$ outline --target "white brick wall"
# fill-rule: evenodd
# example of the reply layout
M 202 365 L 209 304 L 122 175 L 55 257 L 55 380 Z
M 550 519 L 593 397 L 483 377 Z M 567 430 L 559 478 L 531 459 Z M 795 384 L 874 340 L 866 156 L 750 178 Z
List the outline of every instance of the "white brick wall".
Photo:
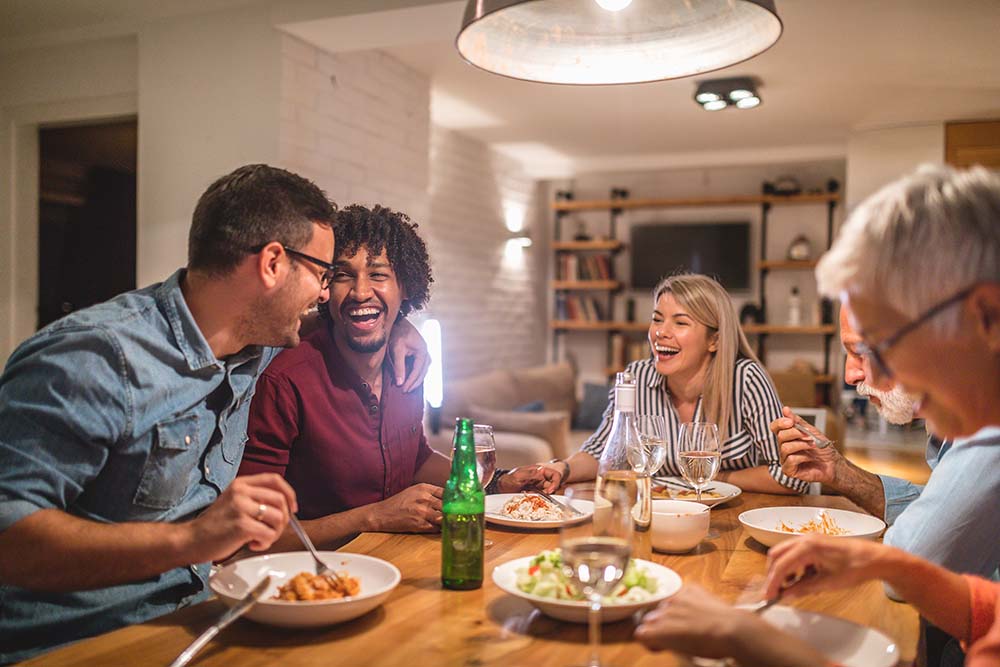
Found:
M 378 50 L 332 55 L 289 36 L 283 36 L 279 150 L 281 165 L 315 181 L 341 206 L 351 203 L 380 204 L 404 212 L 417 222 L 429 248 L 435 279 L 428 311 L 443 323 L 445 379 L 455 379 L 495 368 L 530 365 L 544 361 L 545 335 L 544 242 L 531 248 L 505 255 L 508 234 L 504 219 L 504 206 L 520 206 L 525 212 L 525 228 L 535 231 L 536 185 L 515 162 L 496 153 L 482 143 L 452 131 L 430 126 L 430 81 L 423 75 Z
M 522 172 L 519 164 L 489 149 L 483 144 L 454 131 L 434 127 L 431 134 L 431 225 L 430 249 L 437 277 L 430 308 L 441 321 L 445 342 L 445 379 L 461 378 L 488 369 L 533 365 L 544 361 L 545 335 L 544 243 L 539 243 L 539 226 L 535 219 L 536 183 Z M 520 207 L 524 212 L 524 226 L 536 240 L 535 246 L 507 254 L 508 233 L 504 217 L 505 206 Z

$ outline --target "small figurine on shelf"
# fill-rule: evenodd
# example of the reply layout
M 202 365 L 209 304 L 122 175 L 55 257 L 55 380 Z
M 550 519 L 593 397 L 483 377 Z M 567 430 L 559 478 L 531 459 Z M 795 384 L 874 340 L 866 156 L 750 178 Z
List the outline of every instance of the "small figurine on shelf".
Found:
M 802 315 L 801 311 L 802 305 L 798 287 L 793 285 L 788 301 L 788 313 L 787 324 L 790 326 L 800 326 L 802 323 Z
M 580 220 L 577 224 L 577 230 L 573 237 L 573 240 L 578 241 L 591 241 L 591 236 L 587 232 L 586 226 L 584 221 Z
M 763 314 L 757 304 L 751 303 L 746 303 L 740 311 L 740 323 L 743 325 L 763 323 Z
M 812 245 L 808 238 L 803 234 L 798 234 L 793 240 L 789 246 L 787 252 L 787 259 L 795 261 L 808 261 L 812 256 Z

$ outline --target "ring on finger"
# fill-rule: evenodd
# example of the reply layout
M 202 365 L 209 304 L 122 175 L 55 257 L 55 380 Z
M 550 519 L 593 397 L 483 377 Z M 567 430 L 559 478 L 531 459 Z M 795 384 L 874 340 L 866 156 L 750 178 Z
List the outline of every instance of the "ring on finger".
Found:
M 268 509 L 268 505 L 261 503 L 258 508 L 258 510 L 254 517 L 256 521 L 261 521 Z

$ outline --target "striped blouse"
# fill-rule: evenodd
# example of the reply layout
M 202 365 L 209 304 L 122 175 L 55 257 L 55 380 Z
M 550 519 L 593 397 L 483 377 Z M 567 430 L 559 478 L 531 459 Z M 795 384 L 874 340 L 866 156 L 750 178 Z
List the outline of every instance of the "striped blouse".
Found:
M 807 492 L 808 483 L 784 475 L 781 469 L 777 439 L 769 429 L 770 422 L 782 416 L 780 401 L 764 369 L 752 360 L 740 357 L 735 364 L 734 393 L 734 409 L 729 422 L 729 437 L 721 446 L 722 470 L 736 470 L 766 465 L 771 476 L 780 484 L 801 493 Z M 681 420 L 672 402 L 668 399 L 667 378 L 657 372 L 652 358 L 630 363 L 626 369 L 636 377 L 636 415 L 661 415 L 665 416 L 667 435 L 667 454 L 665 462 L 658 475 L 681 475 L 676 446 Z M 582 445 L 582 450 L 599 459 L 612 425 L 614 409 L 614 392 L 612 387 L 600 427 Z

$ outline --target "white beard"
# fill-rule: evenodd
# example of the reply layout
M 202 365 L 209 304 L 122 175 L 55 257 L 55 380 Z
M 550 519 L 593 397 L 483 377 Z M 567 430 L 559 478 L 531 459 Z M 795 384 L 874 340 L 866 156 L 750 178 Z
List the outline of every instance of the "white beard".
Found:
M 897 385 L 890 391 L 882 391 L 869 386 L 863 382 L 856 384 L 856 390 L 859 396 L 872 396 L 879 399 L 882 405 L 875 406 L 879 413 L 890 423 L 899 425 L 909 423 L 913 418 L 917 400 L 915 396 L 904 391 Z

